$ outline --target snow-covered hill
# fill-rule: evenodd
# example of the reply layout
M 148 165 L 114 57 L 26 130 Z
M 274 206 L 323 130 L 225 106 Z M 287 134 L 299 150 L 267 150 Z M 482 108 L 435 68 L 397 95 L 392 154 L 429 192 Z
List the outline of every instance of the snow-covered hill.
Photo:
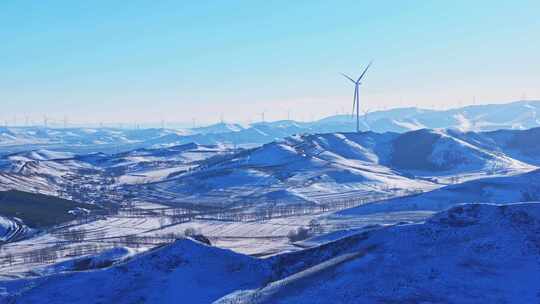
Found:
M 314 203 L 323 201 L 418 190 L 429 190 L 446 184 L 489 176 L 508 175 L 534 170 L 537 166 L 524 162 L 534 158 L 536 163 L 540 158 L 532 154 L 518 160 L 506 155 L 507 145 L 500 145 L 489 137 L 491 133 L 481 133 L 424 129 L 405 133 L 335 133 L 293 136 L 252 149 L 246 150 L 212 162 L 201 162 L 200 166 L 191 171 L 160 182 L 147 185 L 147 190 L 157 197 L 177 201 L 195 200 L 209 204 L 225 206 L 237 202 L 284 204 L 299 203 Z M 175 198 L 170 198 L 170 193 L 177 193 Z M 519 136 L 516 132 L 512 132 L 509 136 Z M 521 145 L 527 145 L 525 140 Z
M 99 152 L 109 153 L 132 150 L 133 149 L 186 144 L 192 142 L 205 145 L 224 144 L 231 144 L 251 146 L 272 142 L 295 134 L 349 132 L 355 130 L 355 122 L 350 115 L 338 115 L 311 122 L 299 122 L 288 120 L 256 123 L 246 126 L 230 123 L 220 123 L 204 127 L 194 128 L 189 130 L 155 129 L 84 128 L 4 127 L 0 127 L 0 152 L 13 152 L 32 149 L 68 150 L 80 153 Z M 470 106 L 443 111 L 412 108 L 400 108 L 369 113 L 361 117 L 361 129 L 365 131 L 370 130 L 376 132 L 396 132 L 401 133 L 424 128 L 431 129 L 454 129 L 462 131 L 489 131 L 501 129 L 513 129 L 520 130 L 540 127 L 540 119 L 537 115 L 540 105 L 540 101 L 519 101 L 511 103 Z
M 393 150 L 391 163 L 394 168 L 410 170 L 422 174 L 422 172 L 461 172 L 463 173 L 482 170 L 486 171 L 503 170 L 513 168 L 525 168 L 529 165 L 507 156 L 502 153 L 500 147 L 488 147 L 480 145 L 472 140 L 477 133 L 462 133 L 458 131 L 450 131 L 421 129 L 423 130 L 407 132 L 397 137 L 393 144 Z
M 244 127 L 238 124 L 228 123 L 221 122 L 221 123 L 211 125 L 203 127 L 199 127 L 190 129 L 193 133 L 198 134 L 206 134 L 215 133 L 213 134 L 221 133 L 236 132 L 240 131 L 244 129 Z
M 365 131 L 369 130 L 380 133 L 387 132 L 395 132 L 400 133 L 422 129 L 455 129 L 463 132 L 472 131 L 489 131 L 501 129 L 514 129 L 521 130 L 540 127 L 540 119 L 537 115 L 540 108 L 540 101 L 518 101 L 513 103 L 478 105 L 446 110 L 430 110 L 415 108 L 401 108 L 372 112 L 361 116 L 361 130 Z M 311 122 L 280 121 L 272 122 L 260 122 L 242 129 L 236 127 L 232 132 L 220 132 L 227 129 L 220 126 L 218 135 L 214 133 L 196 134 L 183 139 L 203 144 L 213 144 L 221 142 L 240 144 L 263 144 L 296 134 L 350 132 L 356 129 L 356 121 L 349 115 L 338 115 Z
M 540 170 L 536 170 L 528 173 L 510 176 L 483 178 L 445 187 L 421 194 L 397 198 L 364 205 L 338 212 L 339 215 L 348 216 L 382 213 L 405 211 L 437 211 L 445 209 L 458 204 L 467 203 L 493 203 L 500 204 L 518 201 L 540 201 Z
M 35 279 L 28 279 L 0 282 L 0 303 L 13 302 L 18 303 L 70 303 L 74 304 L 106 302 L 111 303 L 209 303 L 228 293 L 241 289 L 255 288 L 262 285 L 270 276 L 270 268 L 267 262 L 221 249 L 207 246 L 187 239 L 178 241 L 166 247 L 144 254 L 124 263 L 102 270 L 61 274 Z
M 191 133 L 186 130 L 156 129 L 128 129 L 106 128 L 56 128 L 34 127 L 0 127 L 0 152 L 5 153 L 11 153 L 21 151 L 43 149 L 65 151 L 71 151 L 80 153 L 91 152 L 112 152 L 150 146 L 155 142 L 164 142 L 172 145 L 175 141 L 168 138 L 176 139 Z
M 19 223 L 6 217 L 0 216 L 0 243 L 8 240 L 12 238 L 15 233 L 20 229 L 20 227 Z
M 248 291 L 238 291 L 221 299 L 215 303 L 253 304 L 258 303 L 418 303 L 535 303 L 539 300 L 538 287 L 535 279 L 540 268 L 540 235 L 540 203 L 524 203 L 501 206 L 475 204 L 459 206 L 437 214 L 424 223 L 393 226 L 369 231 L 348 237 L 321 247 L 293 254 L 290 258 L 278 258 L 282 263 L 289 262 L 291 267 L 302 262 L 310 267 L 259 288 Z M 309 263 L 326 254 L 327 260 L 321 263 Z
M 430 303 L 535 303 L 538 299 L 538 288 L 535 279 L 540 268 L 540 254 L 538 248 L 540 241 L 540 203 L 531 202 L 505 205 L 477 204 L 460 205 L 436 214 L 422 223 L 394 225 L 369 229 L 314 248 L 258 259 L 187 240 L 180 240 L 167 246 L 136 256 L 125 262 L 115 264 L 107 268 L 78 272 L 76 267 L 70 267 L 66 273 L 0 281 L 0 303 L 101 303 L 105 302 L 126 303 L 250 303 Z M 80 264 L 80 270 L 87 270 L 86 264 Z
M 396 132 L 401 132 L 425 128 L 433 129 L 440 128 L 446 129 L 450 128 L 465 131 L 485 131 L 501 129 L 528 129 L 540 126 L 540 119 L 537 114 L 540 108 L 540 100 L 526 101 L 525 100 L 502 104 L 489 104 L 469 106 L 447 110 L 430 110 L 415 108 L 400 108 L 383 111 L 372 112 L 362 116 L 361 128 L 381 132 L 391 131 Z M 340 115 L 326 118 L 312 124 L 318 128 L 333 128 L 337 131 L 345 131 L 353 128 L 353 123 L 349 115 Z M 339 128 L 350 128 L 344 130 Z
M 493 132 L 463 132 L 455 130 L 423 130 L 402 133 L 333 133 L 292 136 L 251 149 L 235 149 L 227 145 L 203 145 L 194 143 L 160 148 L 141 148 L 114 154 L 97 153 L 83 154 L 44 150 L 17 152 L 0 157 L 0 189 L 12 189 L 58 195 L 75 200 L 85 199 L 89 201 L 110 200 L 115 201 L 127 195 L 132 198 L 170 204 L 197 201 L 199 205 L 228 206 L 240 203 L 251 205 L 314 204 L 331 200 L 344 200 L 354 198 L 401 194 L 429 190 L 448 184 L 489 176 L 510 175 L 534 170 L 540 162 L 539 149 L 533 143 L 540 140 L 540 129 L 517 131 L 504 130 Z M 101 195 L 101 197 L 80 197 L 81 193 Z
M 115 193 L 114 188 L 119 185 L 147 183 L 162 180 L 174 175 L 186 172 L 199 165 L 203 160 L 223 154 L 231 154 L 230 149 L 224 146 L 206 146 L 193 144 L 151 149 L 145 148 L 114 154 L 95 153 L 78 155 L 71 153 L 43 150 L 27 151 L 10 154 L 0 157 L 0 190 L 7 190 L 12 189 L 58 196 L 79 201 L 90 202 L 114 201 L 121 198 L 121 194 Z
M 409 178 L 379 162 L 380 158 L 385 158 L 389 150 L 388 140 L 394 135 L 380 135 L 372 133 L 338 133 L 289 137 L 284 140 L 267 144 L 257 148 L 243 151 L 220 160 L 207 163 L 203 162 L 201 166 L 190 172 L 162 182 L 149 184 L 146 189 L 157 197 L 166 197 L 171 193 L 176 193 L 176 197 L 169 200 L 185 201 L 189 200 L 209 204 L 226 206 L 232 203 L 241 203 L 253 205 L 284 204 L 311 204 L 332 199 L 342 199 L 369 194 L 386 194 L 401 190 L 408 191 L 434 188 L 432 182 Z

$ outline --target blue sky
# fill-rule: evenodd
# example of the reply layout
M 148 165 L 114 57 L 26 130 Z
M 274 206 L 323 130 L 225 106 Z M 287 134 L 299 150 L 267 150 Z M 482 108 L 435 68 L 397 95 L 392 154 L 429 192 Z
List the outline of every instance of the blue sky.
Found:
M 472 103 L 475 96 L 478 103 L 504 102 L 521 98 L 540 98 L 540 1 L 230 1 L 53 1 L 3 1 L 0 5 L 0 119 L 22 121 L 25 115 L 38 120 L 44 115 L 58 119 L 66 116 L 73 122 L 191 121 L 195 117 L 200 123 L 217 121 L 222 114 L 226 121 L 256 121 L 264 110 L 268 119 L 285 119 L 289 110 L 293 119 L 303 120 L 325 116 L 345 111 L 350 112 L 353 88 L 340 76 L 340 72 L 357 75 L 370 59 L 376 60 L 363 85 L 362 108 L 371 110 L 401 106 L 414 106 L 444 108 Z

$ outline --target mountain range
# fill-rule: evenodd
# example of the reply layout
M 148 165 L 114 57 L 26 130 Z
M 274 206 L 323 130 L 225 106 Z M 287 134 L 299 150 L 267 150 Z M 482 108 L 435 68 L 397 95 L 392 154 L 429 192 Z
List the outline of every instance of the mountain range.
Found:
M 129 129 L 107 128 L 64 128 L 24 127 L 0 127 L 0 154 L 32 149 L 68 150 L 80 153 L 97 152 L 112 153 L 142 148 L 178 145 L 188 143 L 241 145 L 250 147 L 275 141 L 296 134 L 307 134 L 349 132 L 355 130 L 355 121 L 351 115 L 338 115 L 311 122 L 300 122 L 289 120 L 255 123 L 245 126 L 238 124 L 221 122 L 210 126 L 179 130 L 167 129 Z M 447 110 L 428 110 L 411 107 L 372 112 L 361 116 L 361 130 L 365 131 L 401 133 L 421 129 L 454 129 L 462 131 L 491 131 L 501 129 L 513 129 L 520 130 L 540 127 L 540 119 L 537 115 L 540 106 L 540 102 L 531 100 L 499 104 L 477 105 Z

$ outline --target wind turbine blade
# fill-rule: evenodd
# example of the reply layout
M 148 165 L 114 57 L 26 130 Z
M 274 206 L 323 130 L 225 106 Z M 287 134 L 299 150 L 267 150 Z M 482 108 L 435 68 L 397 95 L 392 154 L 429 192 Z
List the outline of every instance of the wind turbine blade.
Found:
M 360 81 L 363 77 L 369 68 L 372 64 L 373 60 L 372 62 L 371 60 L 363 72 L 359 77 L 357 81 L 357 82 L 361 82 Z
M 355 79 L 353 79 L 347 75 L 343 73 L 340 74 L 342 75 L 348 79 L 353 83 L 355 84 L 357 83 L 353 80 Z
M 353 99 L 352 114 L 350 115 L 354 116 L 356 102 L 357 98 L 358 91 L 358 87 L 359 86 L 355 85 L 355 89 Z

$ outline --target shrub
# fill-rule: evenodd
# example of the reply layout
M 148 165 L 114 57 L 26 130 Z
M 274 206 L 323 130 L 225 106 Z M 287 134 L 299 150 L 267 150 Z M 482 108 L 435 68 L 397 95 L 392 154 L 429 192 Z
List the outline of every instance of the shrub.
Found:
M 299 227 L 298 229 L 290 231 L 287 236 L 290 242 L 295 242 L 299 241 L 304 240 L 310 237 L 310 230 L 307 228 L 303 227 Z

